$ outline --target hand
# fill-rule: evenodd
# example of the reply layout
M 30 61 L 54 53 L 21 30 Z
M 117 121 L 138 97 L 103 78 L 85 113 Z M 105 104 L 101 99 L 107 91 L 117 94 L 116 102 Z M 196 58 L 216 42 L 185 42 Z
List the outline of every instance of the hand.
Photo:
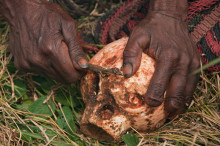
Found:
M 134 28 L 131 34 L 127 45 L 124 52 L 124 66 L 123 70 L 125 75 L 130 76 L 134 74 L 138 70 L 140 63 L 141 56 L 142 52 L 146 53 L 150 56 L 156 61 L 155 72 L 152 78 L 147 92 L 145 97 L 145 101 L 149 106 L 156 107 L 162 104 L 164 100 L 164 93 L 166 97 L 165 100 L 165 109 L 170 113 L 168 117 L 173 118 L 177 115 L 183 112 L 190 103 L 192 99 L 195 88 L 199 78 L 198 74 L 196 75 L 191 73 L 195 70 L 200 67 L 200 57 L 197 51 L 195 46 L 192 42 L 188 33 L 187 26 L 181 17 L 177 17 L 163 11 L 149 11 L 149 13 L 145 19 L 141 21 L 139 25 Z
M 34 72 L 42 75 L 47 76 L 56 80 L 65 83 L 71 83 L 77 80 L 82 76 L 84 72 L 82 68 L 87 68 L 88 62 L 85 58 L 83 51 L 79 45 L 79 42 L 77 36 L 77 26 L 75 22 L 62 8 L 55 4 L 48 2 L 45 0 L 21 0 L 18 2 L 11 2 L 10 8 L 11 14 L 15 17 L 6 17 L 11 25 L 11 32 L 10 37 L 9 48 L 14 57 L 14 63 L 17 68 L 22 71 L 29 72 Z

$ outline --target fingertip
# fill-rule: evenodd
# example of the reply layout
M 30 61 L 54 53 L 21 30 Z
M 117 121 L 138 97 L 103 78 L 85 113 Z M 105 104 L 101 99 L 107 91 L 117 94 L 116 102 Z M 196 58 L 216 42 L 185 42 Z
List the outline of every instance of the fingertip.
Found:
M 169 112 L 173 112 L 177 110 L 181 105 L 180 101 L 176 100 L 176 98 L 168 97 L 166 97 L 165 104 L 165 110 L 167 110 Z
M 123 56 L 123 72 L 125 77 L 129 77 L 136 73 L 139 67 L 140 67 L 142 55 L 142 50 L 138 50 L 137 52 L 133 53 L 127 53 L 125 49 Z
M 81 56 L 79 58 L 78 56 L 77 63 L 80 67 L 84 69 L 88 68 L 89 64 L 88 65 L 88 60 Z
M 70 52 L 69 54 L 71 59 L 74 59 L 72 63 L 73 63 L 74 66 L 76 62 L 76 64 L 81 68 L 84 69 L 88 68 L 88 61 L 84 55 L 83 52 L 79 51 L 79 53 L 78 54 L 80 55 L 75 54 L 73 56 Z M 64 42 L 62 42 L 62 48 L 68 50 L 69 50 L 69 49 L 66 43 Z M 75 51 L 74 53 L 76 53 Z
M 139 37 L 130 36 L 130 37 L 124 50 L 123 55 L 123 72 L 125 76 L 125 77 L 129 77 L 136 73 L 136 72 L 140 66 L 142 57 L 143 49 L 147 47 L 145 47 L 145 42 L 143 42 L 143 39 Z
M 132 75 L 133 71 L 133 65 L 130 63 L 125 63 L 123 66 L 123 73 L 125 77 L 130 77 Z
M 145 103 L 150 106 L 152 107 L 156 107 L 161 105 L 162 104 L 164 100 L 165 86 L 164 84 L 160 83 L 152 82 L 152 78 L 151 81 L 151 82 L 148 87 L 147 92 L 145 96 Z
M 157 98 L 150 96 L 146 96 L 145 99 L 145 103 L 151 107 L 157 107 L 161 105 L 163 101 L 163 97 L 159 98 Z
M 169 114 L 168 118 L 169 117 L 171 119 L 172 119 L 178 115 L 184 112 L 186 108 L 185 102 L 184 101 L 179 99 L 176 97 L 167 97 L 165 101 L 165 109 Z

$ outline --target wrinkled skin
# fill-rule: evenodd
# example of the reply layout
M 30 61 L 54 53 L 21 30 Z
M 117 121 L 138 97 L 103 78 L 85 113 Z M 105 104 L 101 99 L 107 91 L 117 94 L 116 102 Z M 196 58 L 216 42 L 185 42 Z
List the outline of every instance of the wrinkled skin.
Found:
M 190 102 L 198 79 L 198 75 L 191 75 L 192 71 L 199 67 L 199 56 L 194 46 L 191 42 L 184 20 L 173 14 L 173 12 L 181 16 L 186 14 L 185 10 L 176 6 L 186 6 L 187 0 L 151 0 L 150 9 L 147 16 L 133 31 L 131 35 L 127 46 L 124 52 L 124 72 L 128 77 L 136 72 L 140 64 L 141 55 L 142 51 L 148 54 L 156 60 L 156 71 L 153 77 L 148 91 L 145 97 L 146 103 L 151 106 L 157 106 L 161 104 L 163 100 L 162 96 L 166 90 L 166 94 L 165 109 L 171 112 L 170 117 L 173 117 L 178 114 L 183 112 L 186 107 Z M 76 34 L 76 24 L 60 7 L 45 0 L 0 0 L 0 11 L 7 19 L 11 25 L 10 49 L 15 59 L 14 63 L 17 68 L 23 71 L 35 72 L 39 74 L 45 75 L 62 82 L 69 83 L 76 81 L 82 74 L 82 68 L 87 68 L 87 61 L 81 56 L 84 56 L 82 49 L 79 46 Z
M 71 83 L 79 79 L 83 74 L 83 68 L 87 68 L 87 60 L 85 59 L 83 51 L 79 45 L 77 34 L 77 26 L 74 20 L 59 6 L 55 4 L 48 2 L 45 0 L 34 0 L 30 1 L 26 0 L 16 1 L 8 0 L 10 1 L 1 0 L 1 7 L 7 7 L 11 15 L 5 14 L 6 19 L 8 20 L 11 25 L 11 30 L 10 37 L 9 48 L 14 57 L 14 63 L 17 68 L 22 71 L 29 72 L 34 72 L 44 76 L 47 76 L 63 83 Z M 3 11 L 2 14 L 9 13 L 8 11 Z
M 155 3 L 151 2 L 150 7 L 153 7 L 149 12 L 146 18 L 139 23 L 133 30 L 131 34 L 127 45 L 124 52 L 124 72 L 128 77 L 132 75 L 136 72 L 139 67 L 142 52 L 146 53 L 150 56 L 155 59 L 156 63 L 156 68 L 147 92 L 145 96 L 145 102 L 150 106 L 155 107 L 160 106 L 164 99 L 163 96 L 166 90 L 165 109 L 170 113 L 169 117 L 173 118 L 177 115 L 183 112 L 190 103 L 192 99 L 195 88 L 198 81 L 199 76 L 191 73 L 200 66 L 200 58 L 195 46 L 192 42 L 188 32 L 186 23 L 184 22 L 184 18 L 178 16 L 184 16 L 186 12 L 182 11 L 178 12 L 178 8 L 176 11 L 177 15 L 170 11 L 166 12 L 165 10 L 161 11 L 159 5 L 157 9 L 158 2 L 166 1 L 164 0 L 154 0 Z

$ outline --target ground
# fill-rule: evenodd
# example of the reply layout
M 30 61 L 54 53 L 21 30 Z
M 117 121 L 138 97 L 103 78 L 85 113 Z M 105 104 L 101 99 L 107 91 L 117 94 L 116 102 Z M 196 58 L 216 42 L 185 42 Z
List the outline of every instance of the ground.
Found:
M 84 107 L 79 90 L 80 84 L 78 83 L 71 85 L 63 85 L 48 78 L 41 77 L 31 73 L 22 73 L 16 70 L 13 64 L 13 58 L 8 50 L 8 46 L 10 29 L 5 20 L 1 16 L 0 21 L 0 145 L 27 145 L 31 144 L 36 145 L 51 145 L 55 144 L 60 145 L 119 145 L 161 145 L 220 145 L 220 117 L 219 113 L 220 103 L 220 79 L 219 72 L 213 72 L 211 73 L 201 69 L 201 77 L 194 94 L 194 100 L 187 111 L 166 124 L 156 131 L 148 134 L 141 134 L 136 130 L 134 129 L 125 135 L 118 144 L 99 142 L 83 135 L 79 128 L 79 124 Z M 99 16 L 100 12 L 93 11 L 92 16 L 88 17 L 82 17 L 78 18 L 81 26 L 88 23 L 94 18 Z M 102 11 L 106 11 L 111 7 L 108 7 Z

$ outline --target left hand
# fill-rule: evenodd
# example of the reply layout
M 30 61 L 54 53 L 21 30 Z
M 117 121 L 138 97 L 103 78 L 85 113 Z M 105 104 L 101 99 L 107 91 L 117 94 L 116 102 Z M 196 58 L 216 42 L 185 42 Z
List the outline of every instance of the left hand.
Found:
M 8 0 L 7 5 L 5 5 L 5 9 L 10 9 L 12 16 L 5 12 L 2 13 L 8 20 L 11 25 L 11 29 L 9 46 L 10 50 L 14 57 L 14 63 L 17 69 L 26 72 L 33 72 L 45 76 L 52 78 L 60 82 L 68 84 L 74 82 L 78 80 L 82 77 L 85 72 L 84 68 L 87 68 L 88 62 L 82 49 L 80 46 L 77 34 L 77 24 L 61 7 L 46 0 Z

